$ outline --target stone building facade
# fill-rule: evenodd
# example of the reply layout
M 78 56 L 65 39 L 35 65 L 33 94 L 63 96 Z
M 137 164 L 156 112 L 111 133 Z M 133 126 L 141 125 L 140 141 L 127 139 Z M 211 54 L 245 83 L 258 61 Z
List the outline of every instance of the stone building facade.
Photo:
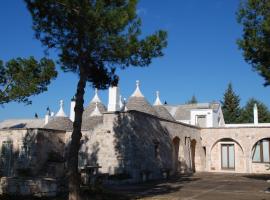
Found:
M 99 166 L 99 173 L 105 174 L 109 177 L 118 177 L 127 182 L 139 182 L 154 179 L 159 179 L 172 176 L 176 173 L 190 173 L 202 171 L 213 172 L 246 173 L 268 173 L 270 158 L 270 124 L 260 124 L 257 119 L 258 115 L 255 105 L 254 110 L 254 124 L 243 124 L 229 125 L 225 124 L 220 104 L 216 102 L 204 104 L 178 105 L 162 105 L 158 92 L 156 100 L 152 106 L 143 95 L 137 82 L 136 89 L 127 102 L 123 102 L 119 94 L 119 87 L 110 88 L 108 109 L 102 103 L 96 91 L 95 95 L 90 103 L 85 109 L 83 116 L 81 147 L 79 154 L 79 169 L 89 166 Z M 1 179 L 6 183 L 7 177 L 39 177 L 56 179 L 64 176 L 65 170 L 66 153 L 68 148 L 72 131 L 72 122 L 74 118 L 74 100 L 71 104 L 70 118 L 66 115 L 63 109 L 63 102 L 61 102 L 59 111 L 53 117 L 49 110 L 44 119 L 6 120 L 0 123 Z M 10 191 L 6 185 L 1 191 Z

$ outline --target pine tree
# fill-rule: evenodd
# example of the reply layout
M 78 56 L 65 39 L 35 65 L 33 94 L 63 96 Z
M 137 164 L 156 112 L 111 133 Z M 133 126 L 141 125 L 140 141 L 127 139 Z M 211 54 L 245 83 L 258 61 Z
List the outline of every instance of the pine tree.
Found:
M 28 58 L 20 58 L 12 59 L 6 62 L 0 61 L 0 105 L 2 105 L 11 102 L 16 102 L 20 103 L 31 104 L 31 99 L 30 101 L 29 96 L 33 95 L 37 95 L 47 90 L 47 88 L 50 83 L 57 75 L 57 73 L 54 62 L 50 59 L 44 58 L 40 59 L 40 61 L 36 60 L 33 56 Z
M 77 85 L 75 113 L 75 117 L 67 161 L 69 185 L 69 200 L 76 200 L 80 198 L 79 191 L 80 182 L 78 170 L 78 154 L 80 146 L 81 130 L 85 88 L 87 83 L 94 87 L 101 89 L 107 88 L 111 85 L 116 86 L 118 83 L 117 69 L 124 69 L 130 66 L 145 67 L 151 64 L 152 59 L 158 57 L 163 56 L 163 50 L 167 45 L 167 33 L 161 30 L 151 35 L 141 35 L 141 20 L 136 11 L 138 1 L 136 0 L 65 0 L 25 0 L 28 9 L 32 15 L 33 23 L 36 38 L 40 40 L 45 47 L 55 49 L 58 53 L 59 62 L 64 72 L 72 72 L 78 74 L 79 79 Z
M 260 101 L 255 99 L 256 98 L 252 98 L 248 100 L 246 104 L 242 110 L 241 115 L 239 119 L 239 122 L 242 123 L 252 123 L 254 122 L 254 118 L 253 109 L 255 104 L 257 104 L 258 114 L 258 119 L 259 123 L 270 123 L 270 113 L 268 108 L 264 103 Z
M 270 0 L 246 0 L 241 2 L 238 12 L 238 22 L 242 25 L 243 29 L 243 33 L 241 39 L 238 40 L 238 44 L 239 48 L 243 51 L 243 55 L 246 61 L 251 64 L 254 70 L 265 79 L 265 86 L 270 86 L 270 25 L 270 16 L 269 12 L 270 8 Z
M 197 99 L 195 95 L 193 95 L 191 99 L 186 102 L 186 104 L 197 104 L 198 103 Z
M 225 91 L 222 103 L 222 107 L 225 123 L 229 123 L 227 124 L 234 123 L 238 123 L 239 117 L 241 112 L 240 103 L 240 99 L 238 95 L 236 95 L 234 91 L 231 83 L 229 83 L 228 86 L 227 90 Z

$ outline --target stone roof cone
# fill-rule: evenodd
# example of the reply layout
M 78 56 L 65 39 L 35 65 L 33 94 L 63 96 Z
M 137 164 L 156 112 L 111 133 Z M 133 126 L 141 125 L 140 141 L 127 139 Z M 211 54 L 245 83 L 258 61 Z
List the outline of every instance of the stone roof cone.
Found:
M 98 90 L 99 89 L 95 88 L 95 94 L 92 100 L 91 99 L 91 104 L 92 102 L 97 103 L 97 102 L 101 103 L 101 101 L 98 95 Z
M 161 101 L 160 102 L 159 91 L 156 91 L 156 99 L 153 105 L 155 106 L 162 105 L 163 105 Z
M 100 112 L 98 107 L 98 103 L 96 102 L 94 111 L 90 114 L 91 118 L 93 116 L 102 116 L 101 112 Z
M 140 90 L 140 86 L 139 88 L 140 84 L 138 79 L 136 82 L 136 88 L 134 92 L 131 96 L 132 97 L 144 97 Z
M 64 111 L 63 104 L 64 106 L 64 101 L 62 100 L 60 100 L 60 108 L 56 115 L 56 117 L 66 117 L 66 115 Z
M 132 95 L 130 97 L 126 105 L 126 109 L 129 110 L 134 110 L 146 113 L 157 116 L 157 114 L 155 110 L 152 105 L 148 102 L 141 92 L 140 89 L 139 85 L 139 81 L 136 81 L 136 88 Z

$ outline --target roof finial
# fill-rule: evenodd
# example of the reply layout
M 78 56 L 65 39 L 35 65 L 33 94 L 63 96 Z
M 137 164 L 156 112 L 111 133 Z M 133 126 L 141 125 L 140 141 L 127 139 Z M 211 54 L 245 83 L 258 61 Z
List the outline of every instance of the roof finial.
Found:
M 139 80 L 137 80 L 136 83 L 136 88 L 134 92 L 131 96 L 134 97 L 144 97 L 140 90 L 139 86 L 140 86 Z
M 98 90 L 99 89 L 95 88 L 95 94 L 92 100 L 91 99 L 91 103 L 101 102 L 101 101 L 98 95 Z
M 156 99 L 154 103 L 154 106 L 163 105 L 161 101 L 160 102 L 159 91 L 156 91 Z
M 60 108 L 56 115 L 58 117 L 66 117 L 66 115 L 63 108 L 64 104 L 64 101 L 62 100 L 60 100 Z
M 89 115 L 91 116 L 102 116 L 102 115 L 98 108 L 98 102 L 95 102 L 95 107 L 94 111 Z
M 120 95 L 119 98 L 119 103 L 120 111 L 122 109 L 124 105 L 122 99 L 122 95 Z
M 51 111 L 49 107 L 49 105 L 46 109 L 46 114 L 50 116 L 51 115 Z
M 127 104 L 127 99 L 125 98 L 122 100 L 124 101 L 123 104 L 123 111 L 128 111 Z

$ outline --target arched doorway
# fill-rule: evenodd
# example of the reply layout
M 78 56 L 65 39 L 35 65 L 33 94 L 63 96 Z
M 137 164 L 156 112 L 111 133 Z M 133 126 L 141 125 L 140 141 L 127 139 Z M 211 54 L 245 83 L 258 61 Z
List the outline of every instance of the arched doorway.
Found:
M 179 137 L 175 137 L 172 142 L 173 146 L 173 157 L 172 155 L 173 160 L 172 165 L 173 163 L 173 170 L 175 173 L 178 172 L 179 168 L 180 169 L 179 152 L 180 145 L 180 141 Z
M 242 147 L 239 142 L 235 140 L 232 138 L 219 138 L 211 147 L 210 155 L 211 157 L 211 162 L 210 164 L 211 170 L 216 171 L 230 171 L 241 172 L 245 171 L 245 165 L 244 152 Z
M 195 139 L 194 138 L 191 142 L 190 149 L 191 147 L 191 168 L 194 173 L 196 170 L 195 160 L 196 156 L 196 143 L 197 143 Z

